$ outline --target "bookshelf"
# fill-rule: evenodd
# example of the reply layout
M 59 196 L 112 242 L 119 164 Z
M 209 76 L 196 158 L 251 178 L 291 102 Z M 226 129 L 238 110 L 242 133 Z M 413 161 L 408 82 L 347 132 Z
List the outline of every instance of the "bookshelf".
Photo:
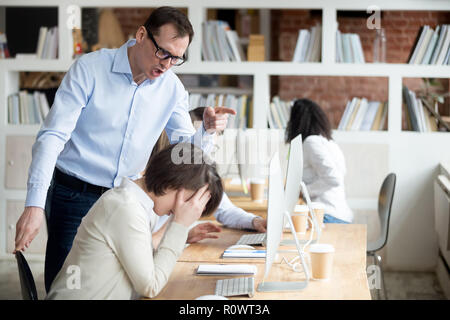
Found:
M 391 223 L 390 241 L 387 247 L 387 266 L 401 270 L 431 270 L 436 260 L 433 222 L 430 213 L 433 209 L 432 182 L 439 162 L 450 157 L 450 134 L 441 132 L 415 132 L 402 130 L 402 86 L 405 78 L 450 78 L 450 66 L 416 65 L 394 62 L 388 59 L 388 63 L 335 63 L 336 28 L 342 12 L 365 11 L 371 5 L 377 5 L 381 10 L 390 12 L 439 11 L 450 12 L 450 4 L 447 0 L 351 1 L 306 0 L 299 2 L 288 0 L 269 0 L 257 2 L 250 0 L 172 0 L 169 5 L 187 9 L 188 16 L 195 30 L 195 37 L 189 48 L 189 61 L 175 70 L 178 74 L 195 75 L 203 74 L 238 75 L 251 76 L 254 109 L 252 121 L 254 129 L 267 128 L 268 111 L 272 96 L 276 94 L 271 87 L 271 80 L 275 77 L 333 77 L 379 77 L 387 79 L 388 122 L 386 131 L 333 131 L 334 138 L 343 148 L 346 156 L 352 166 L 348 168 L 351 178 L 345 182 L 352 185 L 349 189 L 349 204 L 356 211 L 371 211 L 373 217 L 377 207 L 378 189 L 385 175 L 390 172 L 397 172 L 398 181 Z M 271 12 L 282 10 L 295 10 L 320 12 L 319 19 L 322 25 L 321 62 L 311 63 L 295 63 L 279 59 L 260 62 L 210 62 L 202 61 L 201 49 L 202 23 L 208 19 L 208 12 L 222 9 L 230 10 L 251 9 L 259 11 L 259 32 L 265 35 L 266 46 L 266 57 L 271 57 L 270 49 L 276 45 L 271 36 Z M 34 137 L 40 128 L 35 125 L 7 125 L 7 96 L 19 89 L 19 73 L 29 71 L 45 71 L 66 72 L 73 63 L 71 33 L 66 24 L 71 15 L 70 6 L 75 5 L 84 8 L 106 7 L 123 8 L 152 8 L 169 4 L 161 0 L 70 0 L 2 0 L 0 7 L 56 7 L 59 32 L 59 50 L 57 59 L 49 60 L 10 59 L 0 60 L 0 100 L 2 107 L 0 114 L 0 149 L 2 154 L 8 155 L 6 139 L 12 136 L 23 136 Z M 24 201 L 27 190 L 7 188 L 4 182 L 8 165 L 6 157 L 2 155 L 0 162 L 0 258 L 14 258 L 7 251 L 7 234 L 13 231 L 7 223 L 7 201 Z M 30 258 L 43 259 L 43 253 L 30 254 Z

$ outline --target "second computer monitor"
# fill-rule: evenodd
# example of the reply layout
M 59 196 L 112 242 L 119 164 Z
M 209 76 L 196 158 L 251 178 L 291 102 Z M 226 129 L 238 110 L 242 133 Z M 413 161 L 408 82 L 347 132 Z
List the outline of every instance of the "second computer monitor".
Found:
M 265 273 L 264 278 L 268 276 L 271 266 L 275 259 L 281 239 L 282 234 L 284 213 L 286 209 L 284 198 L 284 191 L 282 179 L 281 169 L 278 152 L 276 152 L 270 162 L 269 169 L 268 203 L 267 224 L 266 255 Z
M 292 214 L 298 201 L 300 195 L 302 178 L 303 172 L 303 159 L 302 138 L 301 133 L 292 140 L 290 144 L 288 162 L 286 178 L 285 193 L 286 210 L 287 210 L 289 214 Z

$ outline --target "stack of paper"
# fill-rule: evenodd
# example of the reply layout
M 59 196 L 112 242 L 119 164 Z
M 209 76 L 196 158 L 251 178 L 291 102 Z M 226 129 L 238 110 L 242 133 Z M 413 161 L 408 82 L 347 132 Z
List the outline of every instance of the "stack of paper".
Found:
M 199 265 L 197 271 L 197 275 L 255 275 L 257 272 L 257 268 L 255 265 L 243 264 L 205 264 L 203 265 Z
M 222 256 L 224 258 L 265 258 L 266 256 L 266 250 L 225 250 Z

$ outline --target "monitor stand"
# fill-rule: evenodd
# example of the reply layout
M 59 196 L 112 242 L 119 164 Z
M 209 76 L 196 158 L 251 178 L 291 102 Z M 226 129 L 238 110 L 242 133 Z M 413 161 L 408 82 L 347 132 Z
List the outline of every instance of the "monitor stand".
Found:
M 288 220 L 289 226 L 294 237 L 294 240 L 306 278 L 306 281 L 272 282 L 262 282 L 258 285 L 257 290 L 259 292 L 265 292 L 288 291 L 299 291 L 304 289 L 307 287 L 310 277 L 310 273 L 309 268 L 304 258 L 300 244 L 300 243 L 297 237 L 293 223 L 289 213 L 285 210 L 284 214 L 287 220 Z
M 322 230 L 318 225 L 315 213 L 312 207 L 312 205 L 307 188 L 303 181 L 301 183 L 301 187 L 302 193 L 304 196 L 306 200 L 307 205 L 311 214 L 313 224 L 317 235 L 316 239 L 314 239 L 309 243 L 318 243 L 320 239 Z M 296 244 L 296 241 L 297 241 L 302 244 L 305 244 L 309 242 L 309 240 L 296 240 L 287 239 L 281 241 L 281 245 L 283 245 L 287 246 Z M 294 229 L 294 233 L 295 235 L 295 231 Z

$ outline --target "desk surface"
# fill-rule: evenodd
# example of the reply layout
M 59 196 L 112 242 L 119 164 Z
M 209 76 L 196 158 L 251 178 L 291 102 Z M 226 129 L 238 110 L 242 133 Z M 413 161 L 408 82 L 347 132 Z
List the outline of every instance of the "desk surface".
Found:
M 319 282 L 311 280 L 307 288 L 301 291 L 293 292 L 258 292 L 255 288 L 255 296 L 251 299 L 287 299 L 300 299 L 304 300 L 313 299 L 371 299 L 366 272 L 366 226 L 353 224 L 348 225 L 334 224 L 327 224 L 322 233 L 321 243 L 332 243 L 336 250 L 334 258 L 332 280 L 325 282 Z M 258 269 L 255 281 L 257 286 L 263 279 L 264 271 L 264 259 L 221 259 L 220 257 L 226 247 L 235 243 L 241 235 L 248 232 L 223 228 L 218 239 L 207 239 L 186 248 L 177 263 L 166 286 L 155 299 L 194 299 L 200 296 L 214 293 L 216 281 L 229 276 L 195 276 L 195 271 L 199 264 L 216 263 L 254 263 Z M 284 263 L 279 261 L 272 266 L 269 278 L 265 281 L 303 281 L 305 276 L 301 273 L 295 273 Z M 244 297 L 234 297 L 231 299 L 249 299 Z

